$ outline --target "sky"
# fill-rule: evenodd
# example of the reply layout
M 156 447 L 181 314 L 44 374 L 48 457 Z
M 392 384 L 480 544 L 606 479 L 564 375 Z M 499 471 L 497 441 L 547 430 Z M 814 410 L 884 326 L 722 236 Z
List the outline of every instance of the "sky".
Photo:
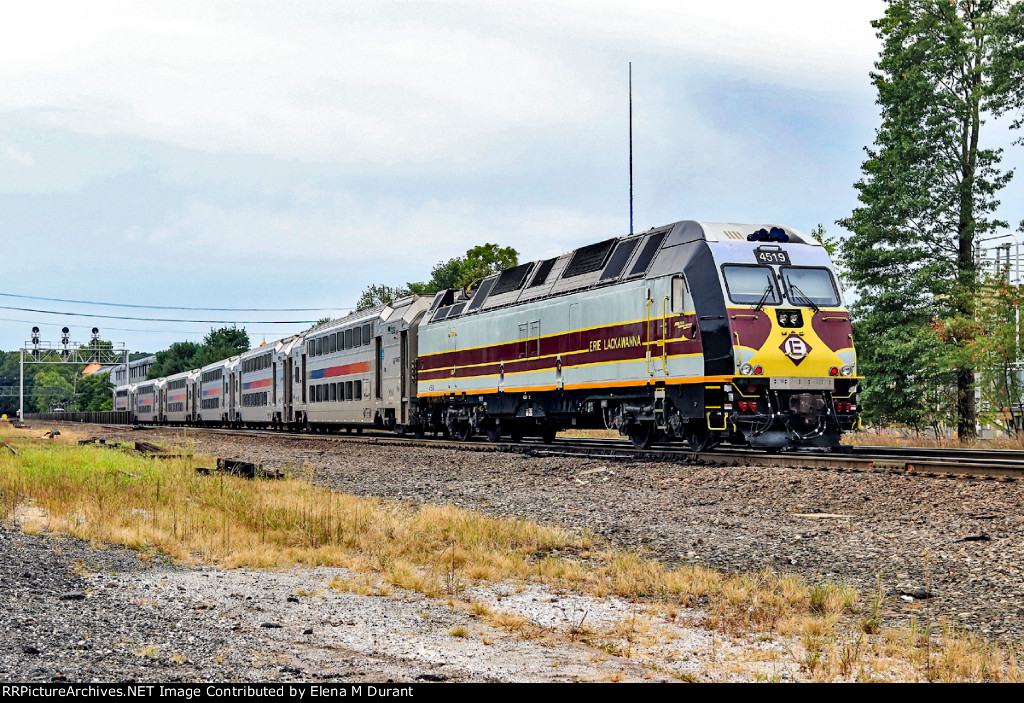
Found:
M 0 237 L 4 263 L 0 287 L 0 349 L 18 349 L 38 324 L 43 340 L 57 341 L 64 324 L 83 342 L 92 328 L 133 350 L 155 351 L 181 340 L 197 341 L 217 324 L 110 319 L 90 315 L 244 322 L 255 344 L 297 332 L 323 316 L 342 316 L 371 282 L 395 285 L 428 279 L 433 265 L 487 241 L 517 248 L 523 261 L 548 257 L 629 231 L 628 63 L 632 62 L 635 231 L 686 219 L 779 223 L 807 231 L 821 222 L 833 235 L 856 204 L 855 181 L 879 120 L 869 76 L 880 46 L 869 23 L 885 11 L 880 0 L 845 3 L 727 0 L 714 3 L 590 0 L 402 2 L 233 1 L 38 2 L 8 7 L 0 31 Z M 1015 224 L 1024 218 L 1020 179 L 1003 192 L 1003 216 Z M 224 312 L 100 306 L 97 302 L 166 307 L 315 310 L 287 312 Z M 91 301 L 86 305 L 13 296 Z

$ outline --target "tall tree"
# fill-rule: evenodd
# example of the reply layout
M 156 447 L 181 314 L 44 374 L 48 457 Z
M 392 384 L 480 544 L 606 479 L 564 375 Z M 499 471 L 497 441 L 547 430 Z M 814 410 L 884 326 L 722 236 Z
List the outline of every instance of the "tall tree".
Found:
M 410 294 L 431 295 L 439 291 L 451 288 L 461 288 L 469 286 L 489 275 L 518 265 L 518 251 L 511 247 L 501 247 L 496 244 L 486 243 L 467 250 L 466 255 L 439 262 L 432 268 L 430 280 L 425 282 L 410 282 L 404 287 L 391 286 L 384 284 L 372 284 L 363 290 L 357 305 L 356 310 L 368 309 L 377 305 L 387 303 Z
M 929 400 L 944 386 L 954 387 L 954 417 L 960 439 L 970 439 L 975 433 L 974 371 L 965 348 L 970 342 L 978 282 L 974 248 L 981 238 L 1008 224 L 992 217 L 999 203 L 996 197 L 1014 173 L 998 169 L 1002 150 L 983 147 L 982 132 L 988 118 L 1021 109 L 1023 97 L 1013 78 L 1021 76 L 1021 56 L 1012 36 L 1021 29 L 1021 3 L 1004 0 L 891 0 L 884 16 L 873 23 L 884 46 L 872 76 L 883 120 L 863 167 L 864 176 L 856 185 L 861 206 L 839 223 L 854 233 L 843 245 L 851 280 L 862 294 L 853 309 L 860 322 L 858 341 L 860 371 L 869 379 L 864 401 L 869 416 L 916 423 L 928 422 Z

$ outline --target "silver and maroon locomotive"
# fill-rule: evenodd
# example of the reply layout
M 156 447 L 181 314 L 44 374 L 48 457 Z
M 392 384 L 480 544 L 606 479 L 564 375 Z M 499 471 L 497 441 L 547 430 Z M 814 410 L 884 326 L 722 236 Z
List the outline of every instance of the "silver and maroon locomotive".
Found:
M 445 290 L 430 298 L 414 296 L 352 315 L 193 372 L 129 387 L 135 408 L 152 385 L 156 405 L 147 420 L 190 423 L 278 426 L 319 430 L 378 428 L 414 433 L 437 432 L 463 439 L 479 434 L 491 440 L 537 436 L 549 442 L 561 429 L 615 428 L 641 449 L 656 441 L 685 440 L 697 451 L 728 441 L 773 450 L 796 447 L 834 447 L 859 421 L 856 361 L 851 324 L 831 261 L 822 246 L 808 235 L 787 227 L 682 221 L 639 234 L 604 240 L 557 257 L 526 263 L 487 277 L 469 290 Z

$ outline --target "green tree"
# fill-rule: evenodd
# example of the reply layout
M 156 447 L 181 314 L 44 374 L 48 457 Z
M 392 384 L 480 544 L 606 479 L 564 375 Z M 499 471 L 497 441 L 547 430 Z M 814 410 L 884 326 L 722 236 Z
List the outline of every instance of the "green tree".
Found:
M 372 284 L 363 290 L 356 306 L 357 310 L 369 309 L 378 305 L 388 303 L 411 294 L 432 295 L 442 290 L 468 287 L 489 275 L 518 265 L 518 253 L 513 247 L 501 247 L 496 244 L 486 243 L 467 250 L 466 255 L 439 262 L 432 268 L 430 280 L 425 282 L 410 282 L 404 287 L 391 286 L 383 284 Z
M 149 379 L 164 377 L 198 368 L 196 364 L 197 358 L 202 346 L 193 342 L 185 341 L 171 344 L 168 349 L 156 353 L 156 360 L 147 373 Z
M 372 284 L 363 290 L 356 305 L 356 311 L 360 311 L 370 309 L 382 305 L 390 303 L 409 294 L 408 290 L 404 288 L 379 284 Z
M 1000 0 L 891 0 L 883 18 L 872 23 L 884 45 L 872 76 L 883 118 L 856 187 L 861 205 L 839 223 L 853 233 L 843 244 L 843 257 L 860 297 L 853 309 L 858 321 L 858 361 L 868 384 L 863 402 L 869 419 L 897 419 L 914 424 L 930 422 L 927 399 L 942 391 L 938 386 L 952 383 L 954 417 L 960 439 L 970 439 L 975 432 L 974 370 L 965 349 L 970 343 L 979 284 L 973 249 L 978 239 L 1008 224 L 992 217 L 999 203 L 996 196 L 1013 175 L 998 168 L 1002 150 L 981 147 L 982 129 L 988 118 L 1021 109 L 1024 97 L 1012 78 L 1020 76 L 1022 63 L 1011 37 L 1020 27 L 1020 4 Z
M 77 383 L 75 404 L 78 411 L 87 411 L 87 412 L 112 410 L 112 393 L 113 385 L 110 381 L 109 373 L 94 373 L 80 379 Z
M 485 276 L 516 266 L 518 262 L 518 253 L 513 247 L 501 247 L 496 244 L 486 243 L 467 250 L 466 255 L 439 262 L 433 267 L 430 280 L 424 283 L 409 283 L 406 288 L 410 293 L 432 294 L 445 289 L 467 287 Z
M 198 368 L 242 353 L 250 348 L 250 340 L 245 329 L 233 327 L 224 327 L 216 329 L 212 329 L 204 338 L 202 346 L 194 358 L 194 368 Z
M 1008 282 L 1008 270 L 1005 269 L 985 279 L 977 305 L 979 333 L 975 335 L 970 346 L 972 360 L 979 373 L 982 404 L 978 415 L 982 420 L 1015 435 L 1024 431 L 1024 420 L 1020 412 L 1024 398 L 1024 377 L 1019 365 L 1024 356 L 1020 331 L 1019 309 L 1022 303 L 1021 288 Z
M 48 412 L 53 404 L 70 404 L 74 397 L 74 383 L 63 374 L 55 366 L 46 368 L 35 374 L 31 402 L 26 399 L 26 413 L 30 411 L 30 407 L 36 412 Z

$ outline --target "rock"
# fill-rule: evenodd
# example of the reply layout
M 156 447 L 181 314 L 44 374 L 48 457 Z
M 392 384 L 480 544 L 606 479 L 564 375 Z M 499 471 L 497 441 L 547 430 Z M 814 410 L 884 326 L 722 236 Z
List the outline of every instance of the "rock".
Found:
M 80 601 L 86 599 L 86 594 L 77 590 L 72 592 L 64 593 L 59 598 L 59 600 L 66 601 Z
M 260 628 L 271 629 L 276 629 L 283 628 L 281 624 L 274 622 L 264 622 L 260 624 Z
M 422 681 L 437 682 L 442 682 L 448 680 L 448 677 L 442 674 L 424 673 L 416 676 L 416 680 Z

